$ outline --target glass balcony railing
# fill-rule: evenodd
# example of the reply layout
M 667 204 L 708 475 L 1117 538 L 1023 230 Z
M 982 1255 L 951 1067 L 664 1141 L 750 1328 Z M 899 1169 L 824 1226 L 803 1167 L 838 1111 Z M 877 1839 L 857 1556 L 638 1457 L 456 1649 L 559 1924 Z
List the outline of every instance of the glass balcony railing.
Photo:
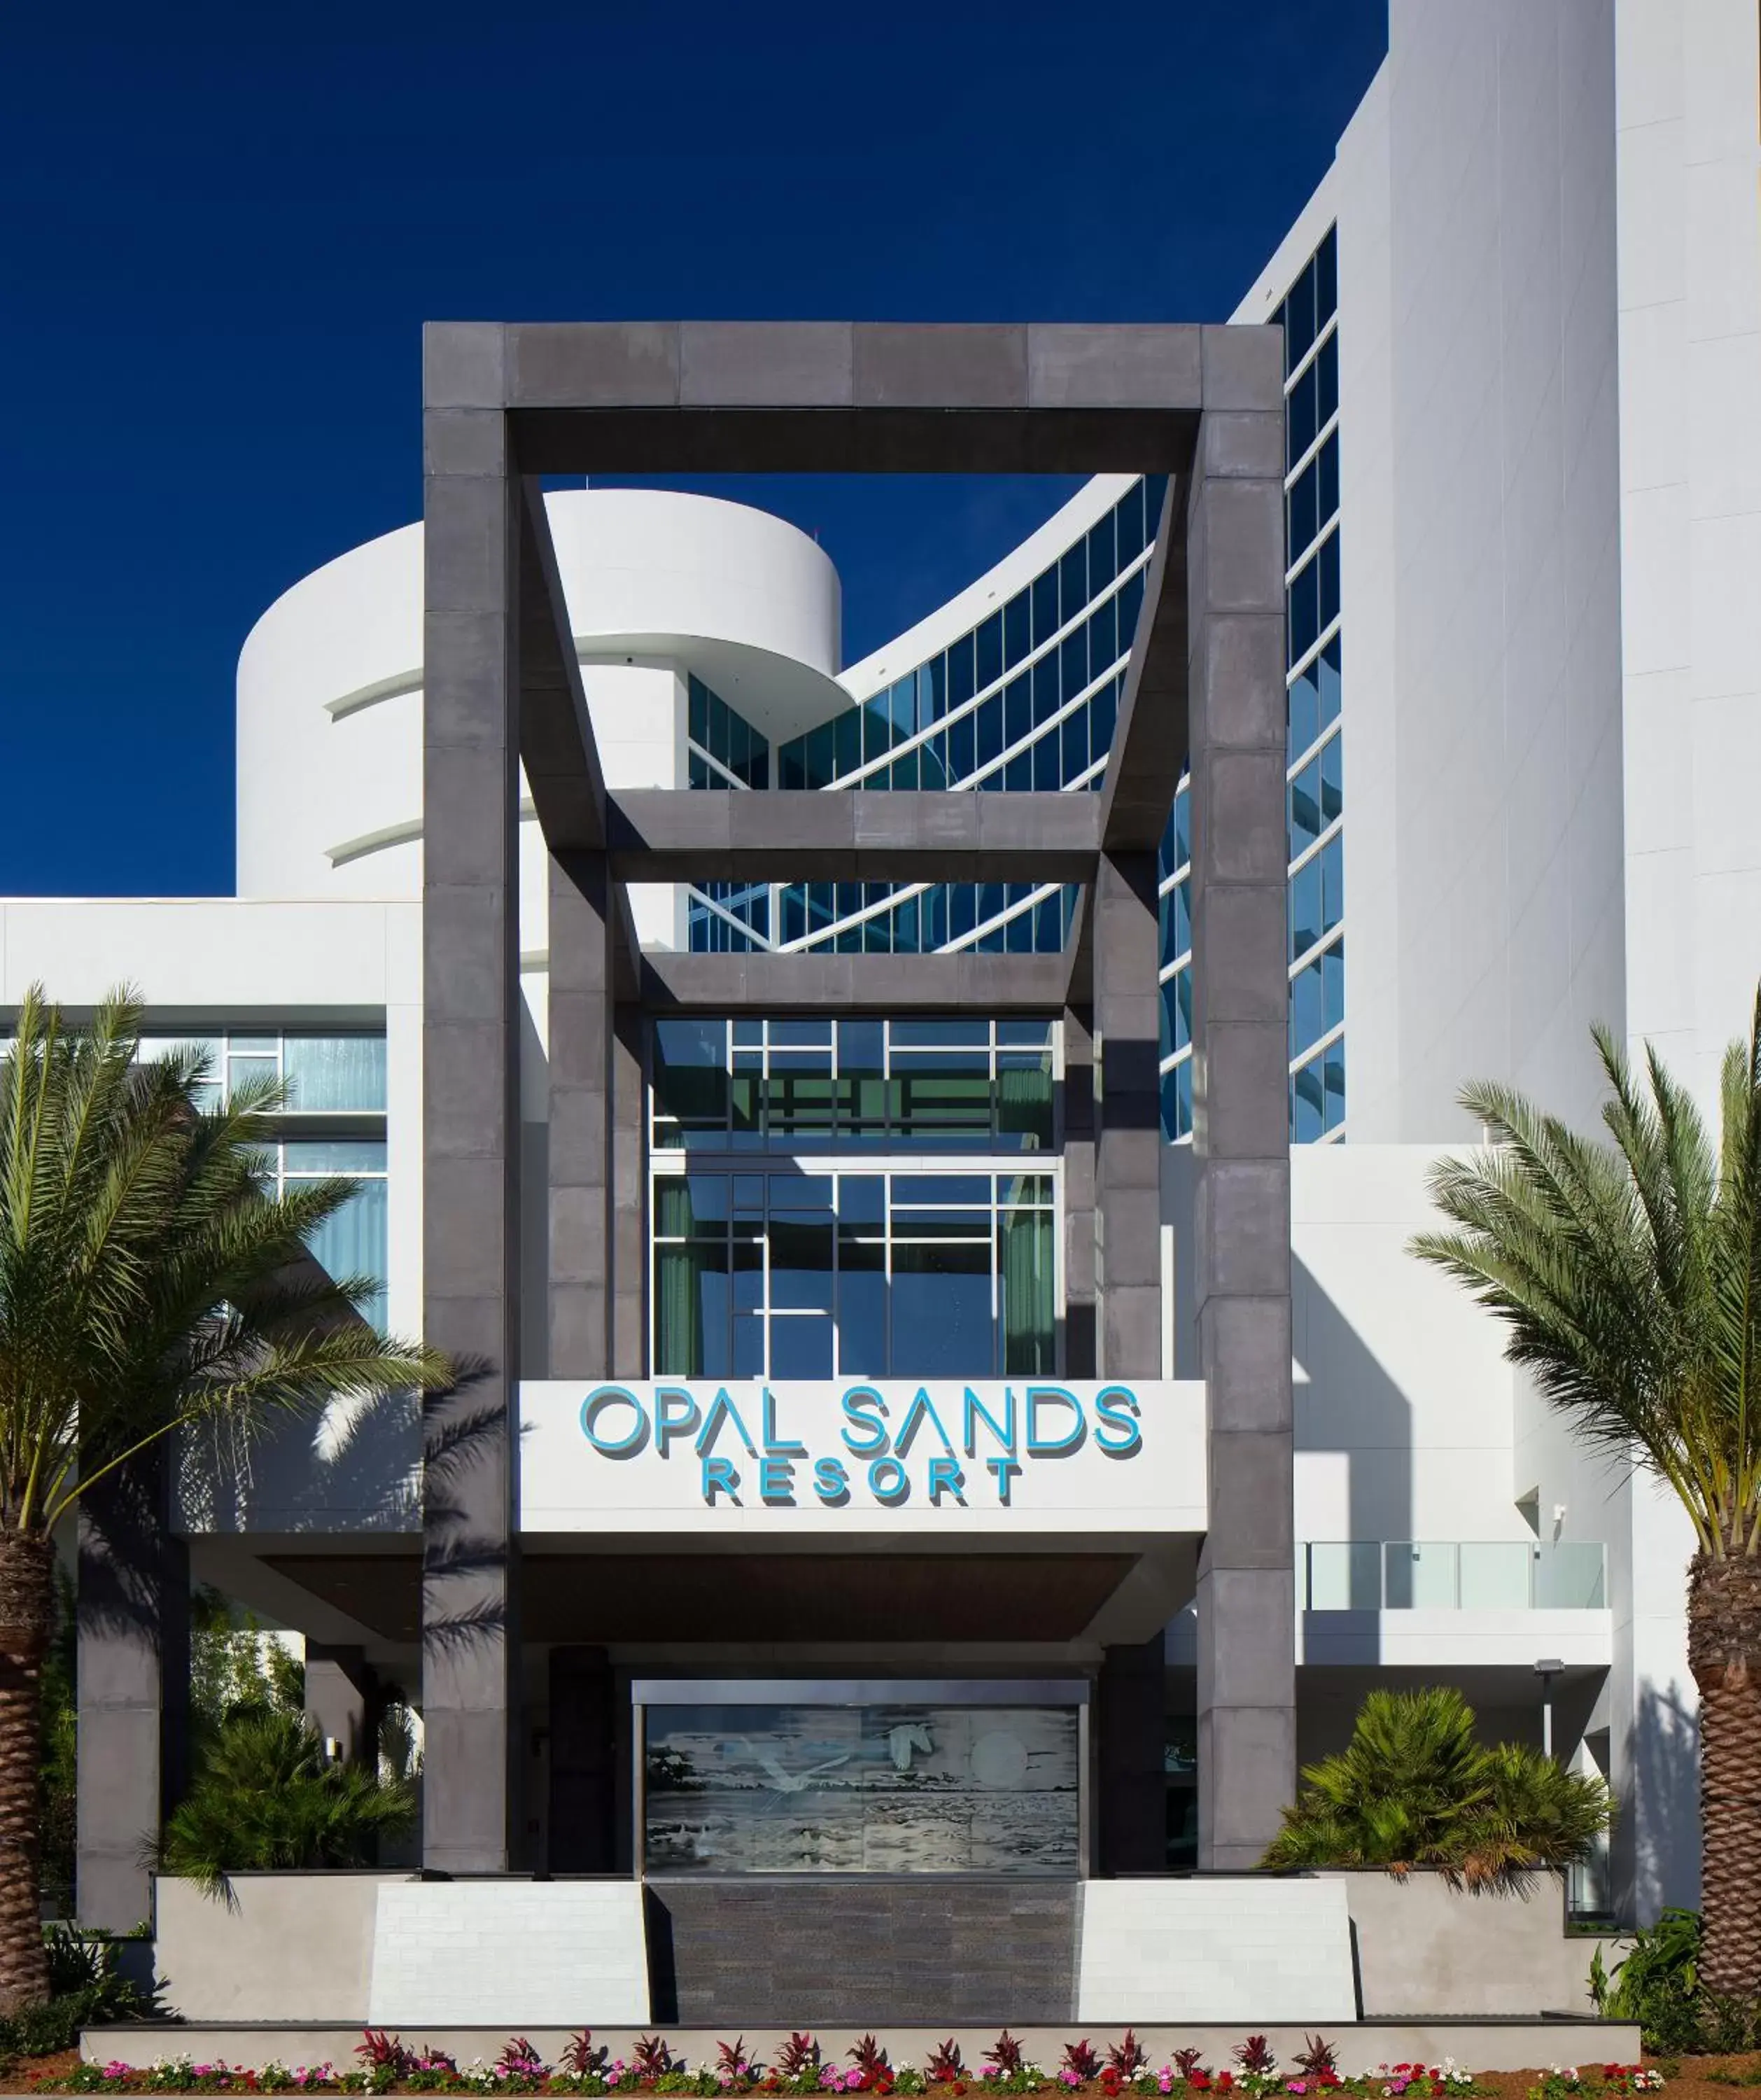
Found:
M 1302 1546 L 1298 1567 L 1299 1608 L 1307 1611 L 1582 1609 L 1606 1608 L 1605 1548 L 1595 1542 L 1308 1542 Z

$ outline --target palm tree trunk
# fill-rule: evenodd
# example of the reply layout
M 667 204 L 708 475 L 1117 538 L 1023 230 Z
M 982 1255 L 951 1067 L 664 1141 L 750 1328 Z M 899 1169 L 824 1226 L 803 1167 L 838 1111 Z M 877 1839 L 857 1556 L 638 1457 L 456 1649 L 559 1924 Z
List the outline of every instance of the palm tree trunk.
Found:
M 1689 1570 L 1689 1663 L 1700 1694 L 1703 1934 L 1698 1979 L 1707 1991 L 1750 2001 L 1761 1998 L 1761 1562 L 1744 1556 L 1714 1560 L 1698 1555 Z

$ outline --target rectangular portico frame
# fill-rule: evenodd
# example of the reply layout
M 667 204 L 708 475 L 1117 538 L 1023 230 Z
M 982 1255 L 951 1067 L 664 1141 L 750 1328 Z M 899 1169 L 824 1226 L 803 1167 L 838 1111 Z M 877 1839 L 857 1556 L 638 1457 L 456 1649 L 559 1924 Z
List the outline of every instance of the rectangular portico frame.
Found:
M 1062 1008 L 1069 1067 L 1098 1079 L 1067 1092 L 1066 1260 L 1070 1373 L 1154 1377 L 1162 1357 L 1156 850 L 1183 767 L 1191 770 L 1197 1326 L 1207 1396 L 1210 1529 L 1199 1566 L 1200 1864 L 1250 1865 L 1273 1834 L 1295 1780 L 1287 1037 L 1282 340 L 1276 329 L 1181 326 L 471 323 L 430 324 L 425 336 L 425 1327 L 430 1341 L 483 1367 L 474 1383 L 426 1409 L 424 1568 L 425 1860 L 430 1869 L 496 1873 L 519 1866 L 519 1613 L 514 1483 L 520 1190 L 518 772 L 522 763 L 550 855 L 549 1374 L 585 1379 L 645 1374 L 647 1243 L 640 1017 L 645 1008 L 753 1012 Z M 590 472 L 1107 472 L 1170 477 L 1101 794 L 608 792 L 596 752 L 537 477 Z M 868 957 L 642 955 L 623 885 L 754 876 L 772 880 L 1034 880 L 1084 885 L 1078 931 L 1064 955 Z

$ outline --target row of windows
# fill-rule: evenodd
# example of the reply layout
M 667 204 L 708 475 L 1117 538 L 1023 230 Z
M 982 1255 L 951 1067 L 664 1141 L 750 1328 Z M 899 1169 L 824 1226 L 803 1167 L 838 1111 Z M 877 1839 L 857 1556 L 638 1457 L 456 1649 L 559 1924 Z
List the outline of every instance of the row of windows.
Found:
M 1288 858 L 1295 863 L 1343 813 L 1342 735 L 1335 734 L 1305 765 L 1289 775 L 1287 791 Z
M 377 1287 L 361 1307 L 363 1316 L 377 1326 L 384 1326 L 388 1257 L 386 1144 L 382 1140 L 318 1140 L 289 1139 L 270 1149 L 277 1190 L 283 1194 L 303 1180 L 344 1176 L 355 1181 L 355 1193 L 312 1233 L 309 1243 L 312 1255 L 333 1279 L 369 1277 Z
M 1137 481 L 1106 516 L 999 611 L 864 704 L 778 748 L 778 778 L 781 787 L 821 788 L 883 758 L 900 741 L 929 730 L 1022 665 L 1032 676 L 1013 682 L 1010 707 L 1023 726 L 1000 730 L 998 752 L 1026 730 L 1028 707 L 1040 723 L 1128 652 L 1143 592 L 1141 572 L 1113 588 L 1153 540 L 1165 484 L 1162 477 Z M 1029 661 L 1103 595 L 1106 600 L 1080 629 L 1037 663 Z M 962 782 L 973 765 L 940 761 L 946 782 Z
M 1338 376 L 1336 236 L 1329 230 L 1273 318 L 1286 330 L 1287 567 L 1297 568 L 1287 594 L 1287 818 L 1290 869 L 1287 910 L 1291 961 L 1299 963 L 1323 941 L 1331 944 L 1295 972 L 1289 994 L 1289 1043 L 1292 1062 L 1342 1026 L 1344 1018 L 1343 768 L 1341 668 L 1339 501 Z M 1188 793 L 1183 783 L 1162 840 L 1159 858 L 1162 1121 L 1168 1140 L 1189 1136 L 1192 1127 L 1190 919 L 1188 878 L 1181 874 L 1190 855 Z M 1291 1134 L 1294 1141 L 1313 1141 L 1341 1128 L 1344 1118 L 1344 1045 L 1339 1038 L 1291 1078 Z
M 174 1051 L 193 1052 L 205 1058 L 208 1077 L 193 1090 L 198 1107 L 214 1107 L 246 1083 L 267 1079 L 283 1083 L 288 1089 L 286 1114 L 383 1113 L 386 1108 L 386 1039 L 382 1032 L 318 1033 L 297 1031 L 143 1035 L 139 1054 L 151 1060 Z
M 897 1146 L 1048 1153 L 1053 1148 L 1055 1108 L 1051 1023 L 1030 1021 L 739 1021 L 666 1019 L 655 1021 L 652 1068 L 653 1143 L 656 1150 L 745 1150 L 806 1140 L 843 1149 Z
M 654 1354 L 657 1375 L 789 1379 L 850 1376 L 961 1377 L 1053 1372 L 1056 1357 L 1056 1213 L 1053 1180 L 1048 1174 L 804 1172 L 657 1174 L 654 1180 Z
M 1294 1143 L 1313 1143 L 1343 1127 L 1345 1115 L 1346 1047 L 1342 1035 L 1292 1074 L 1291 1083 L 1291 1135 Z
M 694 952 L 741 953 L 770 948 L 774 920 L 783 946 L 810 944 L 827 952 L 916 954 L 957 946 L 980 953 L 1050 953 L 1066 945 L 1079 893 L 1075 885 L 1054 888 L 1024 883 L 906 887 L 882 884 L 818 884 L 766 887 L 726 884 L 709 885 L 691 898 L 690 946 Z
M 1291 682 L 1287 691 L 1287 764 L 1293 765 L 1339 717 L 1341 702 L 1342 642 L 1338 632 Z
M 769 745 L 761 733 L 692 673 L 687 680 L 688 777 L 691 788 L 727 788 L 737 785 L 759 791 L 769 787 Z
M 1048 724 L 1128 655 L 1143 595 L 1141 572 L 1065 639 L 980 702 L 939 726 L 942 708 L 931 717 L 914 711 L 939 697 L 919 688 L 913 699 L 909 680 L 781 748 L 778 757 L 780 786 L 817 790 L 847 779 L 872 788 L 933 789 L 961 786 Z M 1020 752 L 1006 773 L 993 773 L 977 785 L 1019 792 L 1062 784 L 1106 757 L 1110 747 L 1120 682 L 1110 678 L 1088 711 L 1096 718 L 1092 737 L 1083 729 L 1079 765 L 1066 757 L 1060 771 Z M 907 744 L 888 765 L 889 754 Z
M 1330 228 L 1291 287 L 1278 316 L 1286 332 L 1286 377 L 1296 371 L 1310 348 L 1337 311 L 1337 255 L 1335 229 Z
M 1291 977 L 1289 1008 L 1289 1056 L 1292 1063 L 1344 1021 L 1344 937 L 1341 937 Z
M 1289 889 L 1290 961 L 1295 962 L 1343 922 L 1344 907 L 1343 885 L 1343 836 L 1337 832 L 1291 876 Z
M 1333 417 L 1338 408 L 1338 337 L 1336 329 L 1327 339 L 1287 395 L 1287 473 L 1292 472 Z

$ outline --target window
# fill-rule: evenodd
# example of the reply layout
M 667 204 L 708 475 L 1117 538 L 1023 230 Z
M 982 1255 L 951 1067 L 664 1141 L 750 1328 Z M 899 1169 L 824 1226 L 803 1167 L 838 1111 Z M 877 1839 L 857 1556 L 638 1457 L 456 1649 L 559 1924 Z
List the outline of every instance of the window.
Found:
M 275 1155 L 278 1191 L 285 1193 L 304 1183 L 337 1176 L 354 1180 L 355 1193 L 311 1233 L 308 1243 L 314 1256 L 334 1281 L 364 1277 L 376 1286 L 360 1307 L 363 1316 L 377 1327 L 384 1326 L 388 1268 L 386 1149 L 383 1140 L 314 1140 L 288 1138 L 277 1145 Z
M 285 1086 L 287 1097 L 276 1115 L 383 1115 L 386 1108 L 386 1040 L 382 1030 L 348 1031 L 285 1031 L 141 1036 L 139 1055 L 148 1061 L 178 1051 L 193 1052 L 205 1059 L 208 1077 L 195 1089 L 198 1105 L 210 1108 L 251 1087 Z
M 1100 788 L 1114 733 L 1122 678 L 1141 607 L 1144 572 L 1162 505 L 1165 477 L 1138 480 L 1082 537 L 1005 604 L 885 691 L 778 747 L 777 775 L 781 787 L 819 788 L 846 779 L 887 791 L 977 788 L 987 792 L 1059 792 Z M 1008 923 L 993 936 L 986 924 L 998 915 L 943 885 L 919 894 L 908 910 L 871 902 L 859 927 L 841 907 L 819 911 L 809 885 L 779 886 L 769 915 L 778 945 L 853 951 L 910 951 L 953 944 L 1020 952 L 1063 944 L 1075 897 L 1016 885 L 1002 909 Z M 697 950 L 772 945 L 755 914 L 741 911 L 737 929 L 695 908 L 697 899 L 722 902 L 713 885 L 693 892 L 690 942 Z
M 773 1159 L 748 1172 L 697 1168 L 654 1177 L 654 1357 L 656 1375 L 812 1379 L 839 1376 L 946 1378 L 1054 1374 L 1057 1353 L 1056 1183 L 1052 1173 L 882 1171 L 860 1166 L 819 1171 Z
M 651 1064 L 654 1145 L 658 1150 L 736 1151 L 782 1144 L 849 1150 L 884 1147 L 1049 1154 L 1054 1148 L 1055 1092 L 1051 1023 L 1041 1021 L 995 1021 L 982 1017 L 970 1021 L 756 1021 L 730 1026 L 725 1020 L 667 1017 L 655 1021 Z
M 693 673 L 687 677 L 687 752 L 689 785 L 693 788 L 766 788 L 769 784 L 769 746 L 764 736 Z M 828 738 L 823 756 L 829 762 L 832 742 Z

